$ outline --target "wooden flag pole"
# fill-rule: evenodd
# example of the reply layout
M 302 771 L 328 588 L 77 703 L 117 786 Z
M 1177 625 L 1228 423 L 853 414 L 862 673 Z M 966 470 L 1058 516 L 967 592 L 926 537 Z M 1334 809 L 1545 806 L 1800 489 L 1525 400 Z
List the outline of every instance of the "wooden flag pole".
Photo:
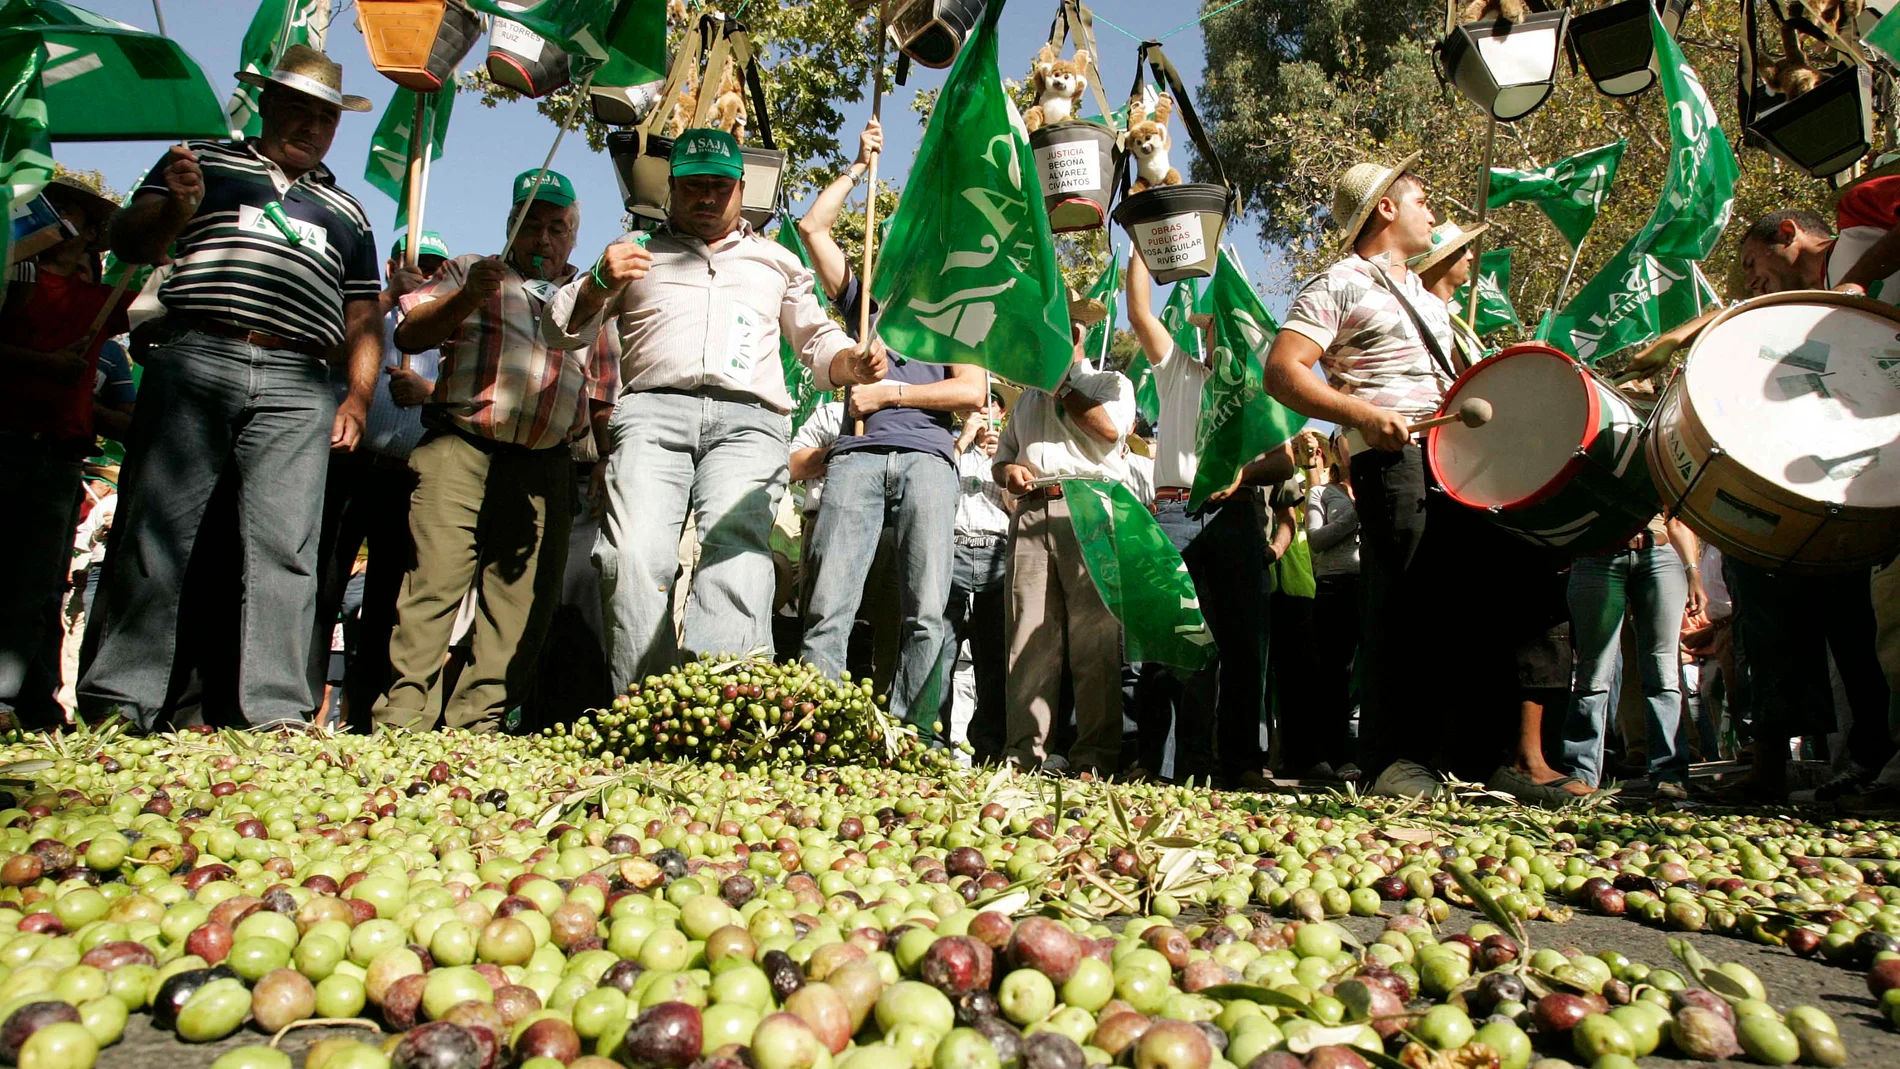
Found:
M 429 119 L 428 96 L 422 93 L 414 93 L 415 104 L 409 131 L 409 150 L 406 181 L 406 214 L 408 231 L 405 240 L 404 262 L 407 267 L 418 268 L 421 221 L 419 217 L 422 208 L 424 162 L 430 150 L 431 131 L 424 128 Z
M 1570 258 L 1565 274 L 1562 279 L 1551 309 L 1553 313 L 1560 310 L 1577 266 L 1581 249 L 1581 240 L 1579 240 Z
M 81 350 L 82 355 L 91 352 L 94 347 L 98 345 L 106 323 L 128 289 L 134 273 L 133 265 L 122 265 L 123 269 L 119 279 L 114 285 L 106 301 L 95 316 L 87 334 L 88 340 L 85 348 Z
M 569 113 L 557 129 L 557 135 L 540 169 L 532 181 L 526 203 L 531 204 L 551 167 L 567 129 L 577 121 L 580 108 L 588 99 L 594 74 L 590 73 L 579 86 Z M 516 217 L 510 229 L 500 257 L 505 263 L 527 213 L 525 207 Z
M 1490 189 L 1490 170 L 1493 162 L 1499 121 L 1493 116 L 1489 120 L 1484 150 L 1478 177 L 1476 204 L 1477 218 L 1474 225 L 1483 223 L 1486 219 L 1488 198 Z M 1475 325 L 1479 296 L 1478 273 L 1477 265 L 1481 260 L 1484 242 L 1482 234 L 1472 242 L 1473 270 L 1467 302 L 1467 321 Z
M 878 186 L 878 165 L 881 151 L 870 154 L 868 169 L 866 220 L 863 247 L 863 263 L 859 281 L 859 342 L 867 346 L 871 343 L 869 290 L 873 275 L 874 253 L 876 241 L 876 197 Z M 881 122 L 881 102 L 884 91 L 884 61 L 887 30 L 888 0 L 880 0 L 876 39 L 876 59 L 872 119 Z M 860 418 L 855 421 L 854 435 L 864 435 L 864 421 Z

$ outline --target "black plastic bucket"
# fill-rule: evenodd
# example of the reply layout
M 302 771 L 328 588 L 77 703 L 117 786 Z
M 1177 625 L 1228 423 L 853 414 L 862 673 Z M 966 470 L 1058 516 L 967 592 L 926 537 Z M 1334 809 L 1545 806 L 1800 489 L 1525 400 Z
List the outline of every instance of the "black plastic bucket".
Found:
M 1115 173 L 1116 132 L 1108 126 L 1095 121 L 1077 120 L 1041 126 L 1029 136 L 1052 228 L 1056 233 L 1099 229 L 1106 221 Z
M 637 130 L 618 130 L 608 133 L 607 146 L 621 190 L 625 208 L 635 216 L 650 220 L 665 220 L 670 196 L 670 156 L 673 145 L 672 139 L 656 135 L 646 136 L 642 152 L 642 133 Z
M 570 59 L 565 52 L 528 28 L 512 20 L 496 19 L 491 33 L 486 65 L 490 77 L 496 82 L 532 97 L 542 97 L 570 82 Z
M 1230 206 L 1230 192 L 1227 186 L 1211 184 L 1160 185 L 1126 197 L 1113 212 L 1113 219 L 1126 230 L 1155 280 L 1162 283 L 1212 276 L 1219 259 L 1220 243 Z
M 756 229 L 762 228 L 776 213 L 780 183 L 787 154 L 782 150 L 742 145 L 741 152 L 744 168 L 744 186 L 742 216 Z

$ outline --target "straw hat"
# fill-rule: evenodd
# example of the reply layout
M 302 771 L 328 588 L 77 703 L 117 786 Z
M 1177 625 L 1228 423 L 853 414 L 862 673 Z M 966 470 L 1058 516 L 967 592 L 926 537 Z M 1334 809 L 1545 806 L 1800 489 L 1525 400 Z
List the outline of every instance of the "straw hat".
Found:
M 1336 182 L 1332 204 L 1332 218 L 1342 231 L 1341 246 L 1349 248 L 1392 183 L 1417 161 L 1422 152 L 1413 152 L 1391 168 L 1375 163 L 1360 163 L 1349 168 Z
M 102 194 L 95 185 L 71 174 L 61 174 L 54 177 L 43 190 L 49 201 L 57 208 L 71 208 L 88 213 L 100 224 L 90 251 L 104 251 L 107 246 L 105 225 L 120 205 Z
M 366 112 L 371 110 L 371 102 L 365 97 L 341 93 L 341 66 L 319 50 L 302 44 L 294 44 L 285 50 L 272 74 L 267 76 L 251 72 L 238 72 L 233 76 L 240 82 L 262 89 L 276 84 L 352 112 Z
M 1071 286 L 1069 292 L 1069 312 L 1072 324 L 1087 327 L 1095 325 L 1107 317 L 1107 308 L 1103 301 L 1083 296 Z
M 1417 273 L 1423 274 L 1458 254 L 1489 228 L 1489 223 L 1480 223 L 1468 230 L 1462 229 L 1456 222 L 1448 221 L 1435 226 L 1431 234 L 1432 249 L 1407 261 L 1407 266 Z

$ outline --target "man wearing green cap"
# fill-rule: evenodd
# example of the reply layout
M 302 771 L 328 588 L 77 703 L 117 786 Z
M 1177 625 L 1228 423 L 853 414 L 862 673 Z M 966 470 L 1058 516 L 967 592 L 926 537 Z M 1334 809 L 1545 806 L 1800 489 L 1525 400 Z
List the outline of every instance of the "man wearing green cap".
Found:
M 587 432 L 592 408 L 614 396 L 615 368 L 597 355 L 593 336 L 551 346 L 540 325 L 557 288 L 580 274 L 568 261 L 577 236 L 580 207 L 567 177 L 530 170 L 513 181 L 513 204 L 503 232 L 520 226 L 504 257 L 465 255 L 445 261 L 434 279 L 401 300 L 405 316 L 394 337 L 399 349 L 412 354 L 440 347 L 439 373 L 423 409 L 424 436 L 409 458 L 417 480 L 409 515 L 415 555 L 398 595 L 396 627 L 389 644 L 392 681 L 372 714 L 377 723 L 426 730 L 437 719 L 426 701 L 441 671 L 459 606 L 471 587 L 477 595 L 472 655 L 442 713 L 449 726 L 491 731 L 524 695 L 558 597 L 572 520 L 573 470 L 569 442 Z
M 397 593 L 413 552 L 409 532 L 410 498 L 417 482 L 407 460 L 424 433 L 420 406 L 433 391 L 439 355 L 435 349 L 403 355 L 394 343 L 402 297 L 425 285 L 450 256 L 446 245 L 435 231 L 425 231 L 419 240 L 417 267 L 406 264 L 407 235 L 396 240 L 385 266 L 386 285 L 379 298 L 385 339 L 382 365 L 365 419 L 362 438 L 356 452 L 331 454 L 318 545 L 318 593 L 309 668 L 313 693 L 324 706 L 325 683 L 343 681 L 343 707 L 354 721 L 367 726 L 370 708 L 389 683 L 388 641 L 394 626 Z M 359 552 L 367 545 L 369 554 L 352 654 L 340 665 L 336 655 L 338 622 Z M 341 399 L 348 382 L 332 371 L 332 386 Z
M 768 648 L 775 577 L 767 539 L 788 475 L 790 402 L 779 359 L 781 337 L 811 370 L 820 390 L 879 380 L 887 368 L 881 343 L 857 344 L 823 311 L 814 294 L 814 276 L 790 251 L 754 232 L 743 219 L 743 162 L 737 142 L 723 130 L 691 129 L 674 141 L 668 220 L 646 247 L 626 238 L 608 247 L 596 267 L 562 289 L 544 322 L 551 344 L 574 344 L 596 336 L 604 315 L 622 343 L 622 393 L 610 416 L 594 424 L 604 469 L 605 511 L 594 557 L 601 568 L 614 687 L 677 664 L 682 646 L 691 654 Z M 680 637 L 669 616 L 681 531 L 688 509 L 695 513 L 702 548 Z

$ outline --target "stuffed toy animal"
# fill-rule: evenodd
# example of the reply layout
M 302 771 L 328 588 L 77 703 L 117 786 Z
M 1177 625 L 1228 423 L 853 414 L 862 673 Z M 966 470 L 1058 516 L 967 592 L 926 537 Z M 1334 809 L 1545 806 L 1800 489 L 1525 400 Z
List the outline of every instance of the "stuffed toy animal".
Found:
M 715 100 L 708 119 L 709 125 L 732 134 L 737 141 L 744 143 L 746 132 L 746 114 L 742 83 L 737 72 L 736 65 L 728 65 L 719 95 Z
M 1463 9 L 1460 20 L 1465 23 L 1492 21 L 1501 18 L 1514 24 L 1522 22 L 1530 12 L 1525 0 L 1471 0 Z
M 1130 125 L 1124 139 L 1124 146 L 1134 159 L 1136 177 L 1132 185 L 1132 192 L 1138 193 L 1157 185 L 1172 185 L 1181 183 L 1181 173 L 1169 163 L 1171 139 L 1166 124 L 1174 106 L 1170 95 L 1161 94 L 1155 98 L 1153 113 L 1145 112 L 1142 98 L 1131 99 L 1128 110 Z
M 1088 87 L 1087 73 L 1090 57 L 1086 50 L 1078 50 L 1070 60 L 1060 59 L 1052 46 L 1045 44 L 1039 53 L 1032 74 L 1032 87 L 1037 103 L 1023 114 L 1026 129 L 1034 131 L 1043 125 L 1069 121 L 1077 116 L 1081 101 Z
M 1762 76 L 1769 87 L 1790 101 L 1818 86 L 1821 75 L 1809 62 L 1801 47 L 1798 33 L 1792 25 L 1784 24 L 1782 28 L 1783 56 L 1762 69 Z
M 681 90 L 681 94 L 668 121 L 668 136 L 677 140 L 691 124 L 691 120 L 697 109 L 700 82 L 697 73 L 689 72 L 684 80 Z
M 1775 4 L 1777 13 L 1782 17 L 1782 57 L 1762 68 L 1762 77 L 1771 88 L 1788 100 L 1793 100 L 1819 84 L 1822 75 L 1810 62 L 1801 45 L 1801 35 L 1811 36 L 1831 47 L 1853 49 L 1858 35 L 1856 27 L 1865 0 L 1788 0 L 1785 4 Z M 1862 59 L 1859 55 L 1850 53 L 1850 59 Z

